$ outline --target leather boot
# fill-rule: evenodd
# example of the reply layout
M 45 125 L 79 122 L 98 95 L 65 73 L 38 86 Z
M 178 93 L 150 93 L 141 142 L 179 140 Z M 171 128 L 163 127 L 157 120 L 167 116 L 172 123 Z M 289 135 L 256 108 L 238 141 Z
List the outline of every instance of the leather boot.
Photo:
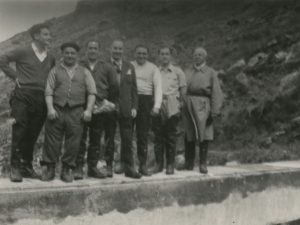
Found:
M 125 166 L 125 177 L 129 177 L 135 179 L 139 179 L 143 176 L 141 174 L 137 172 L 134 168 L 129 166 Z
M 97 179 L 101 179 L 105 178 L 105 175 L 99 170 L 98 169 L 96 166 L 89 166 L 88 169 L 88 177 L 92 177 Z
M 194 168 L 195 149 L 195 141 L 189 141 L 188 142 L 187 137 L 185 137 L 185 169 L 188 170 L 193 170 Z
M 166 175 L 167 173 L 167 175 L 171 175 L 174 174 L 174 163 L 171 163 L 167 165 Z
M 20 170 L 20 163 L 11 163 L 11 165 L 10 178 L 11 182 L 22 182 L 22 176 Z
M 64 182 L 69 183 L 73 182 L 73 173 L 69 166 L 64 164 L 62 166 L 61 176 L 60 174 L 60 179 Z
M 47 182 L 45 181 L 50 181 L 54 180 L 55 174 L 55 164 L 48 164 L 46 168 L 46 169 L 43 170 L 41 180 Z
M 76 168 L 74 172 L 74 180 L 79 180 L 83 179 L 84 175 L 84 173 L 83 169 L 84 163 L 81 162 L 77 162 L 76 164 Z
M 124 172 L 124 167 L 123 163 L 119 162 L 116 166 L 114 172 L 117 174 L 123 174 Z
M 107 177 L 112 178 L 113 176 L 112 162 L 110 162 L 106 161 L 107 169 Z
M 33 168 L 32 163 L 24 162 L 22 162 L 21 165 L 20 171 L 23 178 L 38 179 L 42 178 L 41 177 Z
M 208 149 L 208 141 L 203 141 L 204 142 L 200 143 L 199 158 L 200 158 L 199 163 L 199 169 L 200 173 L 205 174 L 209 173 L 208 172 L 206 164 Z
M 150 173 L 145 165 L 140 165 L 139 170 L 138 172 L 144 176 L 152 176 L 152 174 Z

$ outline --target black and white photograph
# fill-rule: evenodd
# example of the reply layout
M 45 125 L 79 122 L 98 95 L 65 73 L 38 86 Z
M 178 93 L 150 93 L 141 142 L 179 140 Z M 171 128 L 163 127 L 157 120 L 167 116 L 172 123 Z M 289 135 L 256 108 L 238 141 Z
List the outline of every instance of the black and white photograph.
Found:
M 300 0 L 0 0 L 0 225 L 292 225 L 300 225 Z

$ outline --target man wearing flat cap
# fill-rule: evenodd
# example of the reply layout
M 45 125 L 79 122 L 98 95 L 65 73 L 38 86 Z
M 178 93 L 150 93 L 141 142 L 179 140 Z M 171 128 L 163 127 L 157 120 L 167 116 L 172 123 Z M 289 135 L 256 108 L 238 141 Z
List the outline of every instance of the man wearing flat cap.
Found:
M 62 148 L 63 138 L 65 138 L 64 145 L 64 150 L 61 158 L 62 168 L 60 177 L 63 182 L 73 182 L 73 175 L 72 171 L 76 166 L 75 162 L 79 149 L 79 145 L 83 130 L 83 123 L 91 120 L 92 112 L 97 92 L 94 80 L 89 70 L 77 64 L 77 54 L 79 51 L 79 46 L 73 42 L 69 42 L 62 45 L 61 49 L 63 56 L 63 62 L 52 69 L 49 74 L 46 85 L 45 96 L 48 112 L 48 118 L 45 125 L 45 138 L 41 165 L 46 165 L 47 168 L 43 170 L 42 177 L 42 181 L 50 181 L 54 179 L 55 173 L 55 165 L 60 157 L 60 152 Z M 86 94 L 87 96 L 87 104 L 86 101 Z
M 0 56 L 0 68 L 6 76 L 14 80 L 16 84 L 10 102 L 12 110 L 10 115 L 16 120 L 12 127 L 12 133 L 11 154 L 10 165 L 11 163 L 10 180 L 13 182 L 21 182 L 23 177 L 34 179 L 40 178 L 33 168 L 32 164 L 33 158 L 33 152 L 35 144 L 46 119 L 47 111 L 44 94 L 46 80 L 50 70 L 55 66 L 55 58 L 47 49 L 50 43 L 51 38 L 48 25 L 42 24 L 37 24 L 30 28 L 29 33 L 33 40 L 29 45 L 23 47 L 19 47 Z M 11 62 L 16 62 L 16 71 L 9 66 Z

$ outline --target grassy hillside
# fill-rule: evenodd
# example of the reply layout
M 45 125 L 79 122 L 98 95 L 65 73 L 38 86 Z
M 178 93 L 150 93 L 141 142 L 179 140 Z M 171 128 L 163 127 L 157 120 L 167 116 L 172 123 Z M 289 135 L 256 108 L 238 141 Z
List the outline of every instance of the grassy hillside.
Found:
M 85 0 L 79 2 L 75 12 L 65 16 L 46 21 L 51 27 L 53 43 L 51 47 L 57 58 L 60 57 L 59 47 L 64 41 L 75 40 L 82 48 L 81 57 L 84 57 L 84 45 L 86 40 L 90 38 L 98 38 L 102 44 L 103 58 L 109 57 L 109 45 L 113 39 L 120 38 L 124 40 L 126 46 L 125 55 L 127 59 L 132 60 L 134 47 L 138 44 L 143 43 L 149 45 L 151 52 L 151 61 L 156 62 L 158 48 L 166 44 L 171 45 L 176 49 L 177 53 L 174 60 L 184 69 L 192 60 L 192 51 L 194 47 L 200 45 L 205 47 L 208 52 L 207 63 L 218 71 L 225 97 L 223 115 L 216 123 L 216 137 L 210 157 L 210 164 L 222 164 L 229 160 L 237 160 L 247 163 L 299 158 L 300 154 L 298 150 L 298 119 L 292 120 L 299 116 L 299 100 L 298 85 L 300 54 L 300 2 L 295 0 L 268 0 L 244 1 L 240 0 L 232 1 L 206 1 L 202 0 L 194 1 L 151 1 L 147 0 L 133 1 L 128 0 L 100 1 Z M 27 33 L 21 33 L 0 44 L 0 52 L 8 51 L 14 47 L 28 43 L 30 39 Z M 240 66 L 232 66 L 238 61 Z

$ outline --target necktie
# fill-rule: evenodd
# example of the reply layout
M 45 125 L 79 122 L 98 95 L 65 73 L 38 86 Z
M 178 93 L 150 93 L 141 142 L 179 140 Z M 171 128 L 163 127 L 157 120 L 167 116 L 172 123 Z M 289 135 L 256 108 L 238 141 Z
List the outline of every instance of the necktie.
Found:
M 115 61 L 113 63 L 115 67 L 117 73 L 120 73 L 121 72 L 121 68 L 120 64 Z

